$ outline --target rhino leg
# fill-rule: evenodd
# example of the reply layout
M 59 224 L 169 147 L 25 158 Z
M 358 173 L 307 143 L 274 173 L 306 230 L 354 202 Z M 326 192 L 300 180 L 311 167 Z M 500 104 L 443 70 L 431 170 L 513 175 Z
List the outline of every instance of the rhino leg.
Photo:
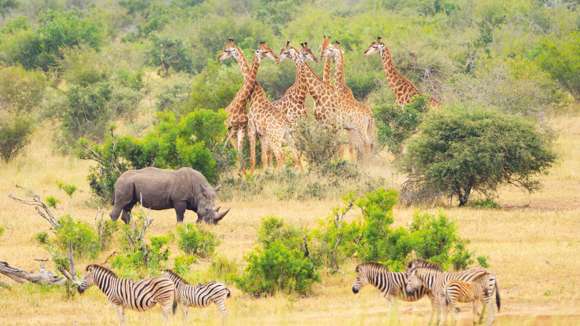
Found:
M 121 218 L 125 224 L 129 224 L 132 215 L 131 214 L 132 209 L 135 204 L 136 203 L 130 203 L 123 208 Z
M 110 214 L 111 219 L 114 221 L 116 221 L 121 213 L 122 209 L 123 208 L 116 205 L 113 208 L 113 209 Z
M 183 223 L 185 211 L 186 211 L 187 205 L 185 202 L 178 202 L 174 204 L 174 208 L 176 212 L 177 222 L 178 223 Z

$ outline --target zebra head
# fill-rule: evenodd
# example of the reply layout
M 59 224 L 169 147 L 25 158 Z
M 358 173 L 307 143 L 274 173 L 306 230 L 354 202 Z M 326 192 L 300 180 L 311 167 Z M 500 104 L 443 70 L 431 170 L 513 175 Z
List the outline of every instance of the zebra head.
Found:
M 363 271 L 362 264 L 357 266 L 356 265 L 355 271 L 357 274 L 356 278 L 352 286 L 352 291 L 355 295 L 359 292 L 362 287 L 368 283 L 367 275 L 368 274 Z
M 413 293 L 423 286 L 423 280 L 417 274 L 417 270 L 416 268 L 412 268 L 406 272 L 407 279 L 407 283 L 405 289 L 406 293 Z
M 87 273 L 86 274 L 82 280 L 78 285 L 77 289 L 80 294 L 81 294 L 87 289 L 94 284 L 94 269 L 93 265 L 89 265 L 86 269 Z

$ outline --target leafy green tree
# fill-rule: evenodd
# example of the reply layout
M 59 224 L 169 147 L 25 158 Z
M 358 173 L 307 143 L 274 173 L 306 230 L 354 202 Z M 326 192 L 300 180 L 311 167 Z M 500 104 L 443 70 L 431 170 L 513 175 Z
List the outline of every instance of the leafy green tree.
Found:
M 192 70 L 192 60 L 190 55 L 187 50 L 183 41 L 179 39 L 175 39 L 162 37 L 154 37 L 152 43 L 151 47 L 148 53 L 149 64 L 153 66 L 159 67 L 162 76 L 168 76 L 170 68 L 176 71 L 191 72 Z
M 424 186 L 448 195 L 458 197 L 460 206 L 466 205 L 473 190 L 487 194 L 495 191 L 499 185 L 506 183 L 521 187 L 531 192 L 539 188 L 539 182 L 533 177 L 546 171 L 554 162 L 556 157 L 550 147 L 550 138 L 539 130 L 534 124 L 520 118 L 482 109 L 469 109 L 459 107 L 431 114 L 420 127 L 420 134 L 409 143 L 407 151 L 404 155 L 402 169 L 409 174 L 411 179 Z
M 11 10 L 15 9 L 18 5 L 19 4 L 15 1 L 17 0 L 0 0 L 0 16 L 2 17 L 6 17 L 9 13 Z
M 5 117 L 0 120 L 0 157 L 7 162 L 14 158 L 25 146 L 28 142 L 33 129 L 33 125 L 29 118 L 25 117 L 16 117 L 5 115 Z
M 8 67 L 0 68 L 0 107 L 15 112 L 23 113 L 35 111 L 40 104 L 43 96 L 46 85 L 46 78 L 42 73 L 33 71 L 27 71 L 19 65 L 12 67 Z
M 538 54 L 536 59 L 544 70 L 546 70 L 552 77 L 560 82 L 562 86 L 572 94 L 577 101 L 580 99 L 580 56 L 577 54 L 580 53 L 580 32 L 576 31 L 559 40 L 549 37 L 545 37 L 539 45 Z

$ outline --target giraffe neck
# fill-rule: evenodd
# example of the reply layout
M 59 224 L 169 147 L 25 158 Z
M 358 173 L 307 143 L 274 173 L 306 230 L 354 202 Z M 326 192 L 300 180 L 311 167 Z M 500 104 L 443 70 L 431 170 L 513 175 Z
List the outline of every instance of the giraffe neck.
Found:
M 412 83 L 405 78 L 400 73 L 396 68 L 393 62 L 392 56 L 390 51 L 386 46 L 381 53 L 383 63 L 383 67 L 388 81 L 389 86 L 392 90 L 396 97 L 398 102 L 404 104 L 408 101 L 408 93 L 414 93 L 413 96 L 418 92 Z M 401 92 L 402 87 L 405 89 L 406 93 Z
M 331 61 L 328 57 L 324 56 L 323 76 L 322 79 L 325 82 L 330 84 L 331 82 L 330 78 L 331 72 L 331 66 L 332 62 Z
M 249 70 L 250 68 L 248 64 L 244 54 L 242 50 L 238 47 L 236 47 L 238 55 L 235 58 L 239 66 L 241 71 L 244 76 L 249 73 Z
M 336 60 L 335 69 L 335 78 L 336 86 L 344 89 L 346 86 L 347 88 L 344 70 L 344 58 L 342 50 L 339 50 L 335 60 Z
M 313 97 L 317 105 L 321 104 L 325 95 L 329 95 L 328 98 L 332 98 L 335 94 L 331 94 L 331 92 L 329 88 L 330 86 L 324 82 L 319 78 L 308 64 L 304 63 L 303 66 L 303 77 L 308 89 L 308 93 Z

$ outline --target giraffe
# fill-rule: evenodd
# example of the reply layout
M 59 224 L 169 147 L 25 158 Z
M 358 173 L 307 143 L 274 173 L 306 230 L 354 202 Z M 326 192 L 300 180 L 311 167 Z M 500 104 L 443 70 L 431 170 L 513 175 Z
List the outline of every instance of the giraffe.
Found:
M 365 57 L 377 53 L 381 56 L 383 64 L 383 68 L 388 81 L 389 86 L 392 90 L 396 98 L 396 103 L 400 105 L 405 105 L 411 103 L 415 97 L 421 94 L 411 81 L 401 74 L 394 65 L 391 52 L 382 41 L 382 37 L 378 37 L 376 41 L 373 41 L 364 53 Z M 439 105 L 439 102 L 430 96 L 429 102 L 429 106 L 436 109 Z
M 320 79 L 308 64 L 304 63 L 303 70 L 304 79 L 307 85 L 309 94 L 314 98 L 315 104 L 315 117 L 322 127 L 329 128 L 332 130 L 346 129 L 349 133 L 351 143 L 359 150 L 366 141 L 366 134 L 367 126 L 362 118 L 360 110 L 351 110 L 348 103 L 339 95 L 334 87 Z M 308 47 L 307 42 L 301 43 L 301 52 L 304 56 L 309 55 L 314 56 Z
M 251 83 L 244 81 L 243 85 L 238 91 L 230 104 L 226 107 L 225 111 L 227 112 L 226 127 L 228 131 L 227 136 L 227 140 L 231 141 L 233 147 L 237 150 L 239 158 L 239 168 L 243 174 L 245 171 L 245 166 L 243 156 L 243 147 L 244 138 L 247 132 L 248 117 L 246 111 L 246 105 L 254 87 L 254 83 Z M 234 57 L 238 63 L 243 74 L 247 74 L 249 69 L 247 62 L 240 49 L 236 45 L 233 39 L 229 39 L 225 45 L 222 53 L 218 58 L 222 62 L 230 57 Z M 232 138 L 236 134 L 237 141 Z
M 332 84 L 331 77 L 330 79 L 331 69 L 331 60 L 326 56 L 324 56 L 324 53 L 330 44 L 330 40 L 331 40 L 330 36 L 324 35 L 323 37 L 323 41 L 321 47 L 321 58 L 323 58 L 323 75 L 322 79 L 324 82 Z
M 255 53 L 252 67 L 245 73 L 242 65 L 240 63 L 240 69 L 244 75 L 245 83 L 253 84 L 254 86 L 248 101 L 250 108 L 248 115 L 247 132 L 250 145 L 250 164 L 251 174 L 255 169 L 255 155 L 256 137 L 260 137 L 262 148 L 262 162 L 267 165 L 268 159 L 268 151 L 272 151 L 276 159 L 279 168 L 283 163 L 283 156 L 282 147 L 283 143 L 291 143 L 290 132 L 285 115 L 277 109 L 269 100 L 264 90 L 256 81 L 256 77 L 262 58 L 269 58 L 277 62 L 278 58 L 268 46 L 265 42 L 261 42 Z M 221 55 L 225 58 L 233 57 L 240 62 L 245 62 L 244 56 L 240 49 L 235 46 L 231 46 Z
M 324 46 L 322 55 L 329 61 L 332 60 L 335 64 L 335 88 L 338 94 L 350 110 L 357 112 L 358 113 L 352 117 L 362 120 L 357 124 L 365 127 L 363 130 L 364 151 L 363 156 L 371 153 L 374 146 L 375 132 L 375 127 L 373 113 L 369 106 L 364 103 L 359 101 L 355 98 L 351 89 L 347 86 L 344 68 L 345 64 L 344 55 L 340 42 L 336 41 L 330 46 Z M 325 36 L 325 42 L 327 39 Z
M 317 61 L 316 57 L 307 55 L 303 55 L 295 48 L 290 45 L 290 41 L 287 41 L 285 47 L 282 48 L 280 52 L 280 62 L 289 59 L 293 61 L 296 67 L 295 74 L 295 80 L 292 86 L 289 87 L 281 98 L 273 102 L 274 106 L 285 113 L 288 122 L 292 128 L 299 119 L 307 115 L 307 110 L 305 103 L 308 90 L 305 80 L 303 76 L 304 70 L 304 61 Z

